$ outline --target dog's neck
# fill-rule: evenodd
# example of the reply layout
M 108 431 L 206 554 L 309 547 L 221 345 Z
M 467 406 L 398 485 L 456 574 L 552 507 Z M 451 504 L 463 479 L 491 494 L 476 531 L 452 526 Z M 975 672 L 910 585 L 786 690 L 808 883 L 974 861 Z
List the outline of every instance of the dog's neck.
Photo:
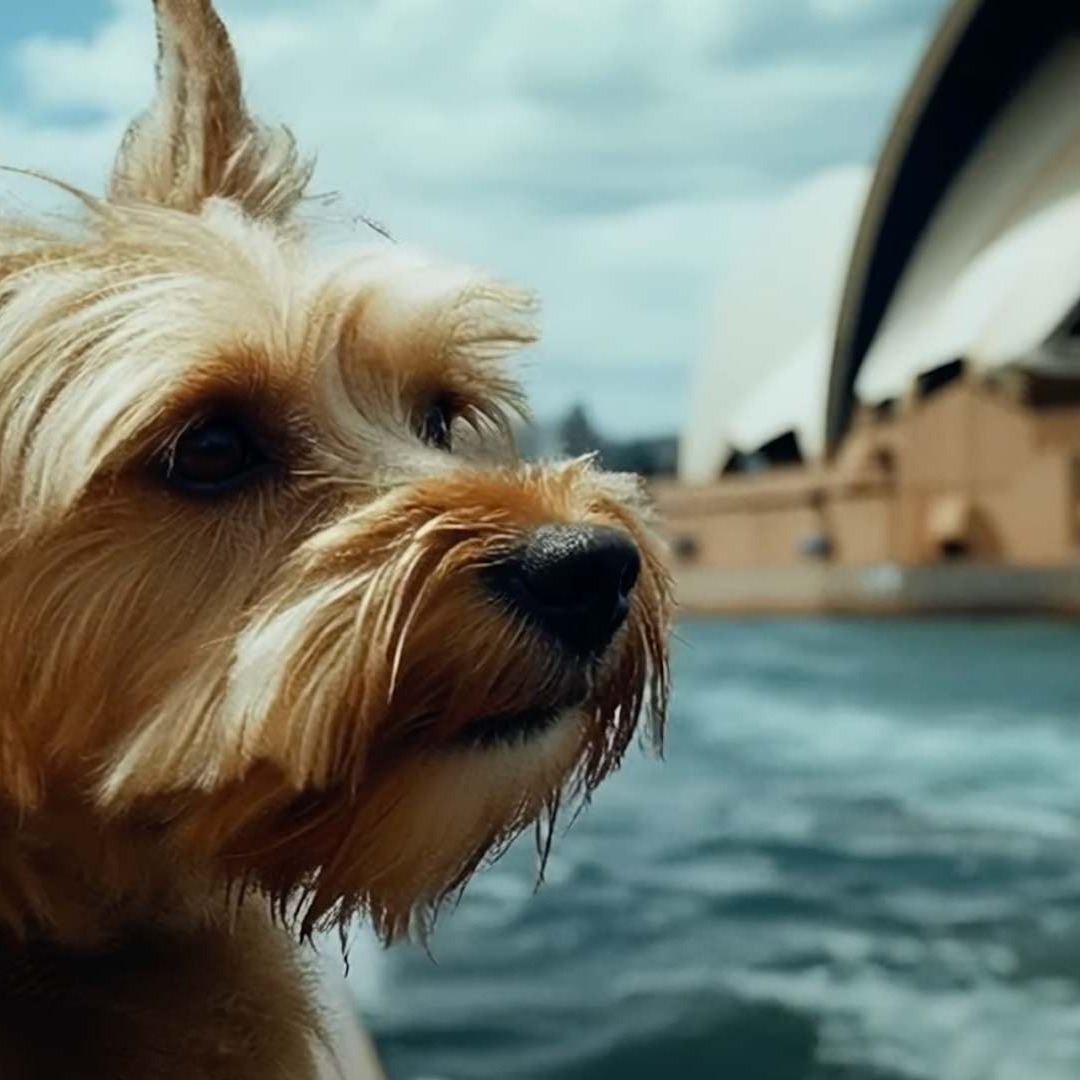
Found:
M 0 810 L 0 941 L 45 943 L 59 948 L 92 951 L 110 947 L 131 933 L 142 935 L 148 930 L 180 932 L 223 923 L 229 916 L 223 888 L 208 871 L 180 864 L 155 831 L 126 822 L 104 822 L 76 800 L 62 800 L 28 813 L 10 809 Z
M 186 1080 L 195 1074 L 280 1080 L 315 1080 L 317 1055 L 324 1039 L 314 981 L 307 962 L 257 898 L 231 902 L 209 872 L 182 868 L 155 831 L 126 824 L 103 822 L 75 802 L 27 814 L 0 812 L 0 1076 L 152 1077 L 156 1080 Z

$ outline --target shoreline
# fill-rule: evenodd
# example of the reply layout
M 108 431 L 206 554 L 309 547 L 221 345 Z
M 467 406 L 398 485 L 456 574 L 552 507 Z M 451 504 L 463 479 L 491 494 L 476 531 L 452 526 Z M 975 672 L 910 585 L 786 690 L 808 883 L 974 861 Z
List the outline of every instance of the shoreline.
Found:
M 853 567 L 820 565 L 776 568 L 726 569 L 711 567 L 680 567 L 676 573 L 676 590 L 681 614 L 701 616 L 834 615 L 886 617 L 923 616 L 1052 616 L 1070 619 L 1080 618 L 1080 567 L 1021 567 L 984 563 L 907 566 L 892 563 Z

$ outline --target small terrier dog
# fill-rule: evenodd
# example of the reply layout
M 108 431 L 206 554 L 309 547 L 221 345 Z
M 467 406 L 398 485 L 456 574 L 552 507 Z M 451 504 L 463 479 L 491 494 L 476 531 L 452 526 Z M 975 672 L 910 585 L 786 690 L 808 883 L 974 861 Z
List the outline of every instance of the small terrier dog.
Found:
M 14 1080 L 304 1080 L 317 1074 L 323 1027 L 303 940 L 360 914 L 388 941 L 428 924 L 438 906 L 525 827 L 535 823 L 542 855 L 560 800 L 584 797 L 617 766 L 643 715 L 659 738 L 666 706 L 671 584 L 636 483 L 581 460 L 541 467 L 516 461 L 509 430 L 523 400 L 504 359 L 534 337 L 527 294 L 383 244 L 333 260 L 313 254 L 296 215 L 312 171 L 287 131 L 264 126 L 246 112 L 234 51 L 210 0 L 155 0 L 160 46 L 157 100 L 125 137 L 104 199 L 53 182 L 82 203 L 71 224 L 0 223 L 0 1076 Z

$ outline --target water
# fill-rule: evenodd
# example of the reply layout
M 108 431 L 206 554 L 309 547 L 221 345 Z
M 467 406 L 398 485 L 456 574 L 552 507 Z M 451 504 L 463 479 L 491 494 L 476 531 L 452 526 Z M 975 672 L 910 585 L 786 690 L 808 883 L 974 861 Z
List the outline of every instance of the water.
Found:
M 441 922 L 433 943 L 434 963 L 420 948 L 357 949 L 352 984 L 393 1080 L 705 1080 L 1076 1080 L 1080 1069 L 1080 627 L 1045 622 L 692 621 L 683 625 L 675 659 L 676 691 L 665 764 L 634 756 L 554 850 L 546 886 L 533 897 L 533 859 L 526 844 L 474 882 L 461 907 Z

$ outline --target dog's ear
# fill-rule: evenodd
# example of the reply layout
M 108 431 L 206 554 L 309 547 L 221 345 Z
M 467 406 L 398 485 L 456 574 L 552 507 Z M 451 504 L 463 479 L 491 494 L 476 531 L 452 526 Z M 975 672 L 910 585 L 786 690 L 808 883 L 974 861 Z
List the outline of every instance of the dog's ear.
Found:
M 211 196 L 236 200 L 252 216 L 281 221 L 299 202 L 311 174 L 312 164 L 299 156 L 292 134 L 285 128 L 268 128 L 252 118 L 245 108 L 238 64 L 226 30 L 210 0 L 153 0 L 157 19 L 159 49 L 156 100 L 149 110 L 128 129 L 114 167 L 108 197 L 115 203 L 145 203 L 194 212 Z

